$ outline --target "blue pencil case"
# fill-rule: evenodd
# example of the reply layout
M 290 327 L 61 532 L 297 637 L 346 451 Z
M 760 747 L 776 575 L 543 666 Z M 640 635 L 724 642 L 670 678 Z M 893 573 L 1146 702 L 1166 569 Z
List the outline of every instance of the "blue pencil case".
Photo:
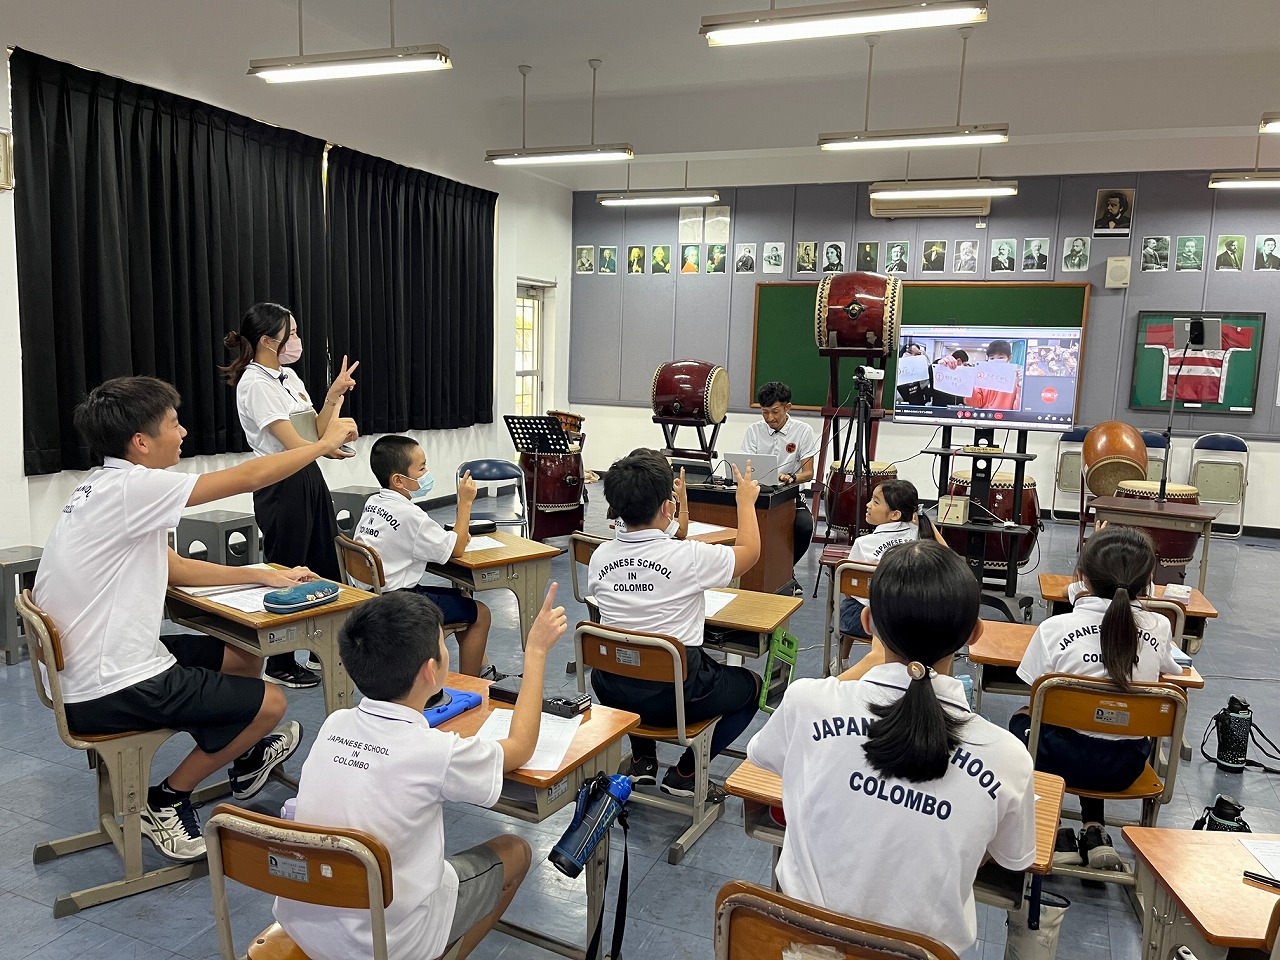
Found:
M 475 693 L 448 688 L 443 688 L 437 698 L 424 709 L 424 715 L 429 726 L 435 727 L 481 704 L 483 698 Z
M 316 580 L 268 592 L 263 599 L 264 608 L 268 613 L 285 614 L 308 610 L 336 600 L 340 592 L 337 584 L 324 580 Z

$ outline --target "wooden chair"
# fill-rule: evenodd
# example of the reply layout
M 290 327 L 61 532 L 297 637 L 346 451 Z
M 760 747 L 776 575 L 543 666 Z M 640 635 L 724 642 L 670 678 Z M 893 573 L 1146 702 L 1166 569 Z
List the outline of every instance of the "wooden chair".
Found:
M 1186 627 L 1186 608 L 1184 604 L 1174 599 L 1168 598 L 1139 598 L 1138 602 L 1143 609 L 1162 615 L 1169 620 L 1173 641 L 1181 647 Z
M 957 960 L 957 955 L 944 944 L 924 935 L 836 913 L 751 883 L 733 880 L 720 888 L 716 903 L 715 960 L 774 960 L 781 956 L 811 956 L 810 952 L 795 950 L 795 946 L 813 946 L 812 956 L 856 957 L 860 960 Z
M 308 960 L 306 956 L 277 922 L 256 936 L 244 955 L 236 953 L 226 890 L 226 877 L 273 896 L 326 906 L 371 911 L 372 960 L 387 960 L 385 909 L 393 899 L 391 856 L 382 841 L 360 830 L 300 824 L 222 803 L 216 807 L 205 828 L 214 912 L 222 960 Z M 457 956 L 457 943 L 443 957 Z
M 54 917 L 66 917 L 93 906 L 206 874 L 208 865 L 201 861 L 175 864 L 150 871 L 143 869 L 141 816 L 146 806 L 152 761 L 159 748 L 179 731 L 163 729 L 102 735 L 80 734 L 70 729 L 66 716 L 59 676 L 65 664 L 59 631 L 47 614 L 34 603 L 30 590 L 23 591 L 16 605 L 25 625 L 34 682 L 41 701 L 53 711 L 60 739 L 72 749 L 85 751 L 97 781 L 98 829 L 34 845 L 32 862 L 39 864 L 86 849 L 113 844 L 124 865 L 124 878 L 58 896 L 54 904 Z M 42 676 L 41 665 L 48 680 L 47 690 Z
M 691 826 L 668 847 L 668 862 L 678 864 L 701 834 L 719 817 L 723 804 L 707 803 L 711 740 L 719 717 L 696 721 L 685 721 L 684 684 L 689 675 L 685 645 L 669 636 L 605 627 L 589 621 L 581 621 L 575 631 L 576 670 L 578 691 L 586 693 L 585 667 L 598 669 L 639 680 L 671 683 L 674 688 L 677 724 L 673 727 L 657 727 L 641 724 L 630 732 L 632 736 L 652 739 L 692 748 L 695 760 L 694 797 L 689 801 L 660 795 L 632 792 L 631 801 L 691 816 Z
M 384 592 L 386 583 L 382 559 L 374 548 L 339 533 L 335 540 L 342 575 L 348 584 L 380 595 Z M 443 625 L 443 633 L 447 636 L 464 632 L 470 625 L 466 623 L 452 623 Z
M 1048 674 L 1037 679 L 1031 690 L 1031 723 L 1028 742 L 1032 757 L 1037 757 L 1041 724 L 1050 724 L 1089 733 L 1101 733 L 1153 738 L 1158 742 L 1138 781 L 1126 789 L 1112 792 L 1080 790 L 1067 785 L 1066 793 L 1109 801 L 1142 801 L 1142 814 L 1138 820 L 1108 816 L 1107 824 L 1155 827 L 1160 806 L 1169 802 L 1173 795 L 1187 709 L 1186 697 L 1180 688 L 1170 683 L 1134 683 L 1128 691 L 1121 691 L 1109 681 L 1063 674 Z M 1075 865 L 1053 864 L 1051 872 L 1091 880 L 1134 885 L 1134 873 Z
M 586 572 L 595 549 L 602 544 L 609 542 L 607 538 L 603 538 L 577 531 L 570 535 L 570 556 L 572 587 L 575 599 L 587 607 L 590 620 L 598 623 L 600 618 L 598 607 L 585 595 Z

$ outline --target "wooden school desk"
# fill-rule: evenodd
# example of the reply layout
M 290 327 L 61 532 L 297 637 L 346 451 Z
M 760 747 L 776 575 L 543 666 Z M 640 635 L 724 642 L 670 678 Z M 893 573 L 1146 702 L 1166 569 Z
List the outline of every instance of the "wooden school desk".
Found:
M 502 796 L 493 809 L 525 822 L 538 823 L 565 806 L 575 802 L 579 788 L 598 773 L 613 774 L 619 769 L 622 757 L 622 737 L 641 722 L 637 714 L 596 704 L 587 712 L 559 769 L 552 771 L 515 771 L 505 774 Z M 585 867 L 587 909 L 585 939 L 580 946 L 500 919 L 495 929 L 561 955 L 579 960 L 585 956 L 585 945 L 590 941 L 603 904 L 609 853 L 609 834 L 607 832 Z M 450 672 L 446 686 L 481 694 L 484 698 L 482 704 L 441 725 L 439 729 L 465 736 L 473 736 L 494 709 L 509 709 L 508 704 L 493 704 L 488 697 L 490 681 Z
M 1121 832 L 1137 856 L 1137 886 L 1143 907 L 1143 957 L 1166 960 L 1177 945 L 1186 945 L 1198 960 L 1222 960 L 1231 948 L 1270 950 L 1267 938 L 1269 921 L 1279 899 L 1276 891 L 1244 881 L 1243 870 L 1267 873 L 1239 841 L 1243 839 L 1280 841 L 1280 834 L 1252 834 L 1125 826 Z
M 770 816 L 770 808 L 782 804 L 782 782 L 778 776 L 745 760 L 725 781 L 726 793 L 742 798 L 744 806 L 744 827 L 748 836 L 774 846 L 773 857 L 773 887 L 777 889 L 776 868 L 786 830 Z M 1028 908 L 1028 922 L 1032 929 L 1038 928 L 1042 877 L 1050 871 L 1066 783 L 1061 777 L 1037 771 L 1034 775 L 1036 834 L 1036 857 L 1026 873 L 1031 877 Z M 1012 909 L 1022 897 L 1021 889 L 1013 897 L 1003 884 L 987 881 L 983 875 L 994 877 L 997 873 L 1009 874 L 1004 870 L 989 870 L 984 867 L 979 873 L 974 886 L 976 901 Z
M 735 594 L 735 598 L 713 616 L 706 618 L 706 632 L 703 642 L 709 647 L 733 655 L 755 658 L 763 656 L 767 653 L 772 635 L 778 628 L 787 626 L 790 618 L 804 603 L 801 597 L 729 588 L 715 588 L 715 592 Z
M 167 589 L 167 617 L 175 624 L 196 630 L 262 657 L 304 649 L 313 651 L 322 663 L 321 681 L 326 713 L 353 706 L 354 687 L 338 653 L 338 635 L 351 611 L 361 603 L 374 598 L 375 594 L 340 584 L 339 599 L 312 609 L 289 614 L 245 613 L 217 603 L 217 597 L 193 597 L 174 587 Z
M 443 577 L 459 587 L 476 593 L 496 589 L 509 589 L 515 595 L 521 624 L 520 636 L 523 649 L 528 633 L 541 607 L 551 575 L 552 561 L 561 551 L 557 548 L 500 531 L 484 535 L 502 542 L 502 547 L 483 550 L 469 550 L 446 564 L 428 563 L 427 572 Z
M 721 526 L 717 524 L 718 529 L 696 534 L 689 534 L 686 539 L 699 541 L 711 544 L 732 546 L 736 543 L 737 529 L 731 526 Z
M 793 574 L 794 521 L 799 486 L 788 485 L 772 490 L 760 490 L 755 507 L 761 542 L 760 560 L 741 577 L 744 588 L 766 592 L 775 591 L 791 582 Z M 736 488 L 690 483 L 686 489 L 691 520 L 726 526 L 737 524 Z
M 1191 598 L 1184 603 L 1186 624 L 1179 646 L 1189 654 L 1196 654 L 1201 649 L 1207 619 L 1218 618 L 1218 611 L 1200 590 L 1193 588 Z M 1040 573 L 1039 578 L 1041 597 L 1050 604 L 1050 613 L 1054 615 L 1071 612 L 1072 607 L 1068 598 L 1068 588 L 1076 578 L 1070 575 Z M 1157 585 L 1152 599 L 1163 599 L 1165 586 Z
M 1132 527 L 1200 532 L 1201 550 L 1198 589 L 1203 593 L 1207 574 L 1209 549 L 1213 522 L 1223 510 L 1219 507 L 1171 501 L 1161 504 L 1154 501 L 1123 497 L 1107 496 L 1094 498 L 1089 505 L 1094 513 L 1096 525 L 1105 522 Z

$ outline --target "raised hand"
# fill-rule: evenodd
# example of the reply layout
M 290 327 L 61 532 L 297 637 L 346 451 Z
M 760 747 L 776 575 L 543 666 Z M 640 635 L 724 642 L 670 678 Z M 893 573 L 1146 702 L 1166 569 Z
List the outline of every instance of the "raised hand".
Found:
M 459 505 L 473 503 L 477 495 L 477 485 L 469 470 L 457 481 L 457 498 Z
M 526 654 L 531 651 L 546 654 L 567 630 L 567 619 L 564 606 L 554 606 L 559 585 L 553 580 L 549 585 L 545 599 L 529 633 L 526 648 Z
M 352 376 L 359 365 L 359 360 L 348 365 L 348 357 L 344 354 L 341 367 L 328 392 L 328 399 L 336 400 L 355 387 L 356 382 Z
M 736 485 L 736 499 L 739 504 L 745 503 L 754 504 L 760 491 L 760 483 L 753 478 L 752 462 L 748 460 L 745 475 L 740 472 L 736 464 L 730 464 Z

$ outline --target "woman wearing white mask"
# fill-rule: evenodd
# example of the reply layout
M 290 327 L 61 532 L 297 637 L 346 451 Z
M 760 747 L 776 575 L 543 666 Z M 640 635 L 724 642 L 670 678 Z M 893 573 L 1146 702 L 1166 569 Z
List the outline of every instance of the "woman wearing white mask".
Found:
M 315 429 L 322 435 L 333 417 L 339 415 L 347 392 L 356 385 L 352 375 L 360 362 L 348 365 L 346 356 L 318 414 L 300 376 L 290 367 L 302 357 L 302 342 L 296 321 L 288 309 L 276 303 L 257 303 L 245 313 L 239 332 L 229 332 L 223 342 L 230 350 L 238 350 L 238 356 L 220 370 L 236 391 L 237 411 L 250 448 L 259 456 L 307 445 L 291 417 L 298 414 L 315 414 Z M 254 493 L 255 520 L 262 533 L 265 560 L 289 567 L 306 566 L 319 576 L 337 582 L 341 579 L 334 542 L 338 531 L 331 495 L 319 466 L 314 463 L 286 479 Z M 297 663 L 292 652 L 273 656 L 267 661 L 266 680 L 292 688 L 315 687 L 320 681 L 316 673 Z M 353 454 L 335 454 L 339 460 Z

